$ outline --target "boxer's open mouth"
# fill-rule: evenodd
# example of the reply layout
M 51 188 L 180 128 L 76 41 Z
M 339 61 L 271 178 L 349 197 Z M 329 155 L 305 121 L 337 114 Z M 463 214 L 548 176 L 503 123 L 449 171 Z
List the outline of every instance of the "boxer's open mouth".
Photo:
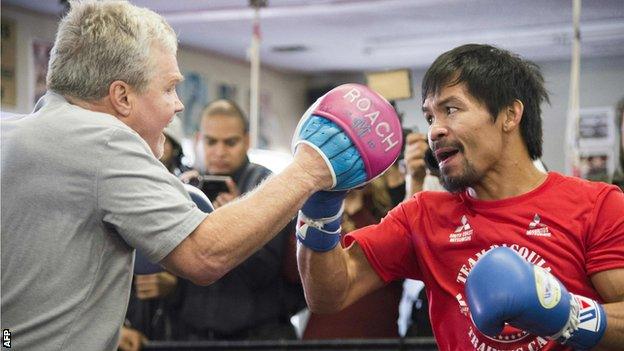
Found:
M 442 147 L 444 148 L 437 149 L 435 152 L 435 156 L 438 162 L 439 163 L 443 163 L 443 162 L 459 152 L 459 149 L 450 147 Z

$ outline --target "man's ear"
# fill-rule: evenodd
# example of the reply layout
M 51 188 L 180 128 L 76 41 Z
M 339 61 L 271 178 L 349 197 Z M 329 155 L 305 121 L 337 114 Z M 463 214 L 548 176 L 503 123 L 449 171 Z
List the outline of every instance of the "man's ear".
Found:
M 503 129 L 505 132 L 509 132 L 519 127 L 523 114 L 524 109 L 524 105 L 521 101 L 516 99 L 512 103 L 512 104 L 508 106 L 503 110 L 505 111 L 502 117 L 504 117 L 503 125 Z
M 112 106 L 115 110 L 120 116 L 126 117 L 131 113 L 132 107 L 129 97 L 131 90 L 129 85 L 122 81 L 118 80 L 111 83 L 109 87 L 109 95 Z

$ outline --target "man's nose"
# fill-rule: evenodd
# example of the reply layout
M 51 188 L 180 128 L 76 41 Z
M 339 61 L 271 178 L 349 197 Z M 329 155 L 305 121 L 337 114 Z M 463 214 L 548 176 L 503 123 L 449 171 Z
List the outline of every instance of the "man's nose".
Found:
M 433 142 L 434 142 L 444 137 L 448 136 L 449 131 L 447 126 L 443 124 L 436 119 L 436 121 L 429 127 L 428 138 L 431 146 Z
M 178 113 L 182 112 L 185 108 L 183 104 L 179 98 L 176 91 L 175 105 L 174 108 L 175 108 L 175 112 Z
M 216 144 L 214 150 L 215 148 L 215 153 L 220 156 L 226 154 L 227 148 L 225 144 L 220 142 Z

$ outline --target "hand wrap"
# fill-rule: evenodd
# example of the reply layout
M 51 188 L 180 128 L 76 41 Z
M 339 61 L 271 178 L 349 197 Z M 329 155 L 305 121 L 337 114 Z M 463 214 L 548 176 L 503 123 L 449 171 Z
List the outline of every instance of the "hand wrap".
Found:
M 332 249 L 340 242 L 341 232 L 341 225 L 343 210 L 343 201 L 346 195 L 346 191 L 322 191 L 314 194 L 308 199 L 299 213 L 296 232 L 297 238 L 301 243 L 315 251 L 322 252 L 328 251 Z

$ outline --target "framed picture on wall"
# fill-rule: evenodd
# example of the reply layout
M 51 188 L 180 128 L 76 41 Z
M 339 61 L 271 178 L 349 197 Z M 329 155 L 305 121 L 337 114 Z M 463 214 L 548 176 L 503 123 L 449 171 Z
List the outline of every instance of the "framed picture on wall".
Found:
M 275 149 L 279 143 L 276 137 L 287 134 L 283 131 L 283 127 L 280 123 L 274 111 L 272 93 L 268 91 L 260 90 L 258 105 L 259 110 L 258 121 L 258 132 L 257 136 L 258 138 L 256 147 L 262 149 Z M 250 106 L 251 96 L 251 91 L 247 89 L 247 106 Z
M 218 86 L 217 97 L 219 99 L 225 99 L 237 102 L 237 89 L 236 85 L 224 83 L 220 83 Z
M 43 40 L 35 39 L 32 41 L 33 75 L 32 106 L 34 106 L 39 99 L 46 93 L 46 77 L 48 68 L 48 64 L 53 43 Z
M 199 123 L 202 111 L 208 102 L 208 89 L 206 81 L 202 75 L 196 72 L 186 72 L 184 74 L 185 80 L 178 86 L 177 91 L 180 99 L 185 106 L 185 110 L 178 115 L 182 118 L 184 134 L 189 137 L 194 135 L 199 129 Z
M 609 182 L 611 174 L 613 174 L 613 153 L 605 150 L 602 152 L 586 153 L 580 156 L 579 164 L 580 172 L 580 177 L 586 179 L 594 181 Z
M 578 126 L 579 146 L 581 150 L 585 147 L 594 147 L 609 146 L 615 144 L 615 128 L 614 111 L 612 107 L 600 107 L 596 108 L 584 108 L 579 110 L 579 121 Z
M 3 107 L 15 107 L 17 102 L 16 97 L 16 30 L 15 22 L 8 19 L 2 18 L 1 25 L 1 77 L 0 81 L 1 89 L 1 103 Z

